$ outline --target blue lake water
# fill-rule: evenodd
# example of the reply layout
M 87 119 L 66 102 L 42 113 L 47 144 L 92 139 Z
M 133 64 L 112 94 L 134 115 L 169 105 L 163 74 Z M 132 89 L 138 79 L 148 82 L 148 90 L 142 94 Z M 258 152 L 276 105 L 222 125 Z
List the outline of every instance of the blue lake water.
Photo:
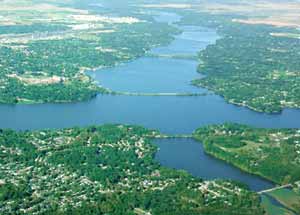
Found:
M 103 86 L 115 91 L 137 92 L 152 93 L 196 93 L 207 92 L 207 90 L 195 87 L 191 85 L 191 80 L 202 77 L 196 70 L 198 64 L 197 60 L 178 59 L 162 57 L 143 57 L 136 60 L 113 68 L 103 69 L 97 72 L 89 72 L 88 74 L 98 81 Z M 175 37 L 172 43 L 168 46 L 155 48 L 150 51 L 151 54 L 164 55 L 197 57 L 197 53 L 202 50 L 210 44 L 215 43 L 218 37 L 216 31 L 211 29 L 194 26 L 179 27 L 183 32 Z
M 286 109 L 282 114 L 272 115 L 258 113 L 243 107 L 239 107 L 226 103 L 220 96 L 192 97 L 148 97 L 100 95 L 91 101 L 71 104 L 51 104 L 29 105 L 0 105 L 0 127 L 26 130 L 27 129 L 60 128 L 79 126 L 85 126 L 93 124 L 114 123 L 136 124 L 144 126 L 148 128 L 158 129 L 164 133 L 173 134 L 189 134 L 199 127 L 210 124 L 218 124 L 226 122 L 234 122 L 252 125 L 257 127 L 280 128 L 287 127 L 291 128 L 296 127 L 300 128 L 300 110 Z
M 126 64 L 113 68 L 104 69 L 98 72 L 88 73 L 105 87 L 115 91 L 157 93 L 171 93 L 176 92 L 180 93 L 191 92 L 198 92 L 205 91 L 191 85 L 190 81 L 200 76 L 195 71 L 197 64 L 197 62 L 190 60 L 183 60 L 163 58 L 143 57 L 141 58 Z
M 236 122 L 260 127 L 275 128 L 300 128 L 300 110 L 286 109 L 280 114 L 269 115 L 255 112 L 245 108 L 226 103 L 220 96 L 214 95 L 199 97 L 151 97 L 99 95 L 94 99 L 86 102 L 65 104 L 12 105 L 0 105 L 0 127 L 21 130 L 52 128 L 60 128 L 109 123 L 138 124 L 148 128 L 157 129 L 164 133 L 173 134 L 190 134 L 198 127 L 211 124 L 217 124 L 227 122 Z M 117 91 L 136 92 L 205 92 L 205 89 L 196 88 L 189 84 L 192 79 L 201 77 L 196 71 L 198 62 L 191 60 L 151 57 L 144 57 L 113 68 L 103 70 L 90 74 L 96 79 L 100 81 L 102 85 Z M 196 144 L 191 140 L 182 142 L 178 140 L 174 145 L 162 143 L 160 153 L 158 157 L 162 164 L 176 168 L 185 169 L 194 175 L 206 178 L 230 178 L 246 183 L 252 188 L 257 190 L 270 187 L 270 183 L 257 177 L 244 173 L 233 167 L 223 162 L 204 155 L 201 144 Z M 151 53 L 160 54 L 183 54 L 196 55 L 198 51 L 215 41 L 218 36 L 214 30 L 203 28 L 186 26 L 181 28 L 183 33 L 176 36 L 174 41 L 169 46 L 154 48 Z M 161 20 L 172 23 L 172 17 L 178 17 L 167 13 L 166 17 L 161 15 Z M 211 166 L 215 168 L 207 168 Z
M 179 54 L 188 55 L 188 54 L 196 56 L 198 52 L 206 48 L 208 44 L 213 44 L 219 37 L 214 29 L 211 29 L 198 26 L 181 26 L 179 27 L 183 32 L 180 34 L 175 36 L 175 40 L 168 46 L 164 47 L 159 47 L 155 48 L 150 52 L 157 54 L 170 54 L 177 55 Z
M 274 187 L 274 184 L 254 175 L 247 174 L 232 166 L 224 162 L 206 154 L 204 151 L 202 144 L 190 138 L 176 138 L 174 139 L 159 139 L 154 141 L 155 145 L 159 146 L 159 150 L 156 155 L 156 159 L 163 165 L 171 168 L 180 169 L 186 170 L 196 177 L 200 177 L 204 179 L 213 179 L 224 178 L 238 181 L 242 181 L 248 185 L 252 190 L 259 191 L 268 188 Z

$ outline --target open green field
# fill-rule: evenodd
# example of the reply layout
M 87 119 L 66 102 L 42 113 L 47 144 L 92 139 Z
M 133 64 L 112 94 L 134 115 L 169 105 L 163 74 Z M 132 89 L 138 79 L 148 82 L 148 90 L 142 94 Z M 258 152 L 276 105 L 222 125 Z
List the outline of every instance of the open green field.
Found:
M 262 194 L 261 201 L 262 201 L 261 203 L 266 213 L 265 215 L 295 215 L 295 214 L 291 212 L 286 209 L 276 205 L 272 203 L 270 199 L 267 196 L 263 195 Z
M 300 160 L 300 133 L 299 129 L 272 129 L 256 128 L 244 125 L 229 123 L 221 125 L 213 125 L 200 128 L 194 132 L 194 136 L 197 140 L 201 141 L 204 145 L 206 152 L 218 158 L 226 161 L 236 166 L 245 171 L 262 176 L 278 184 L 282 184 L 283 185 L 299 181 L 300 179 L 300 168 L 299 164 Z
M 300 195 L 299 190 L 295 191 L 290 189 L 280 189 L 268 193 L 268 195 L 272 196 L 274 198 L 282 204 L 288 208 L 292 209 L 294 211 L 299 214 L 300 212 Z

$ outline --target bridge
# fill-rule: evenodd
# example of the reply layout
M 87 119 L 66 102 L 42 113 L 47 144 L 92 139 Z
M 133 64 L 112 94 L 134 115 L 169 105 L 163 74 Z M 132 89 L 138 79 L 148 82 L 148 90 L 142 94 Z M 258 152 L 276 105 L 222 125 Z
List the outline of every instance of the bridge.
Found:
M 277 190 L 281 189 L 288 188 L 292 187 L 292 184 L 285 184 L 287 185 L 277 186 L 276 187 L 269 189 L 258 192 L 258 194 L 262 194 L 271 192 Z
M 208 93 L 146 93 L 130 92 L 113 92 L 113 94 L 117 95 L 134 96 L 206 96 L 210 94 Z
M 198 60 L 198 56 L 197 55 L 185 54 L 159 54 L 151 53 L 147 53 L 146 56 L 149 57 L 166 58 L 174 59 L 191 60 Z
M 184 138 L 182 139 L 187 138 L 193 138 L 193 135 L 185 134 L 180 134 L 178 135 L 166 135 L 161 137 L 167 139 Z

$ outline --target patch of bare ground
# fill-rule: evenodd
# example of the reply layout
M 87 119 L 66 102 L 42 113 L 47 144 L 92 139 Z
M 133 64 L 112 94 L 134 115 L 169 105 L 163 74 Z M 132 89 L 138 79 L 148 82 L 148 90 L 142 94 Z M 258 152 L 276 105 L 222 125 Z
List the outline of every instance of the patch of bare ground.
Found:
M 237 4 L 233 4 L 229 2 L 217 3 L 213 1 L 208 1 L 203 4 L 199 9 L 199 10 L 217 14 L 232 14 L 245 15 L 249 17 L 249 19 L 236 19 L 232 21 L 248 24 L 262 24 L 271 25 L 279 27 L 300 27 L 300 2 L 296 2 L 291 0 L 276 2 L 270 0 L 262 1 L 246 1 L 242 0 Z
M 277 20 L 276 20 L 277 18 L 269 18 L 265 19 L 251 19 L 247 20 L 239 19 L 233 19 L 233 22 L 239 22 L 239 23 L 255 25 L 261 24 L 266 25 L 270 25 L 278 27 L 289 27 L 296 28 L 300 27 L 300 21 L 298 24 L 298 21 L 294 20 L 289 20 L 287 19 L 283 21 Z M 279 16 L 278 18 L 279 19 Z
M 254 0 L 248 1 L 244 0 L 234 1 L 229 1 L 231 0 L 221 2 L 217 0 L 201 0 L 203 1 L 191 4 L 181 3 L 153 4 L 147 4 L 141 5 L 145 8 L 160 8 L 183 9 L 191 9 L 203 12 L 206 12 L 214 14 L 230 14 L 241 15 L 249 17 L 249 19 L 237 19 L 232 21 L 248 24 L 262 24 L 271 25 L 279 27 L 300 27 L 300 3 L 293 0 L 289 0 L 278 2 L 270 0 Z
M 15 78 L 24 83 L 30 85 L 44 85 L 55 84 L 59 83 L 66 80 L 65 79 L 65 78 L 57 76 L 45 77 L 25 77 L 19 76 L 15 74 L 11 74 L 13 75 L 8 75 L 8 77 L 13 78 Z
M 276 37 L 285 37 L 297 39 L 300 39 L 300 34 L 288 33 L 272 33 L 269 35 Z
M 179 4 L 171 3 L 169 4 L 147 4 L 141 5 L 145 8 L 166 8 L 181 9 L 185 9 L 192 8 L 192 5 L 190 4 Z

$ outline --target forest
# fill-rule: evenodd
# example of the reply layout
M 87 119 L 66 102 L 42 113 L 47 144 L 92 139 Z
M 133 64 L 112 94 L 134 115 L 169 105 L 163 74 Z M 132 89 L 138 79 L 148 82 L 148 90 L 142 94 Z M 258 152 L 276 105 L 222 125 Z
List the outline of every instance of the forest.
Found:
M 55 24 L 34 24 L 30 25 L 12 25 L 0 26 L 0 34 L 23 34 L 37 32 L 53 32 L 62 31 L 70 29 L 69 27 L 63 25 Z
M 194 136 L 197 140 L 201 141 L 204 145 L 206 152 L 218 158 L 226 161 L 248 172 L 259 175 L 272 181 L 278 184 L 287 184 L 296 182 L 300 180 L 300 129 L 273 129 L 255 128 L 244 125 L 228 123 L 221 125 L 213 125 L 200 128 L 194 132 Z
M 125 62 L 144 55 L 150 49 L 155 46 L 166 44 L 172 40 L 174 34 L 179 32 L 177 29 L 166 24 L 156 22 L 147 15 L 139 17 L 144 21 L 138 21 L 133 18 L 124 18 L 119 20 L 112 18 L 110 23 L 105 23 L 100 20 L 110 19 L 109 17 L 103 18 L 95 12 L 93 15 L 84 15 L 91 20 L 90 16 L 101 21 L 86 20 L 81 18 L 82 15 L 74 15 L 70 16 L 68 10 L 63 20 L 59 24 L 37 23 L 35 20 L 39 18 L 34 16 L 30 19 L 31 24 L 26 24 L 0 26 L 0 40 L 1 44 L 0 49 L 0 103 L 16 104 L 17 103 L 50 103 L 73 102 L 87 100 L 94 97 L 99 93 L 108 93 L 111 91 L 101 87 L 101 83 L 96 83 L 83 71 L 112 66 L 120 63 Z M 54 12 L 52 19 L 62 16 L 61 12 Z M 126 19 L 135 21 L 130 22 L 126 23 Z M 16 14 L 20 13 L 16 10 Z M 70 17 L 75 17 L 70 20 Z
M 167 214 L 174 215 L 191 214 L 216 215 L 249 214 L 263 215 L 263 210 L 260 205 L 259 195 L 248 190 L 245 185 L 225 180 L 205 181 L 193 177 L 187 173 L 162 167 L 153 159 L 157 148 L 151 143 L 151 139 L 161 137 L 157 131 L 148 130 L 137 126 L 113 125 L 103 125 L 84 128 L 75 128 L 59 130 L 49 130 L 17 132 L 10 130 L 0 130 L 0 214 L 9 214 L 65 214 Z
M 276 113 L 280 112 L 285 108 L 300 108 L 300 77 L 299 73 L 300 69 L 300 48 L 299 31 L 293 28 L 277 27 L 269 25 L 256 25 L 244 24 L 232 21 L 243 17 L 235 15 L 217 15 L 201 13 L 185 14 L 181 24 L 191 24 L 205 26 L 215 28 L 222 38 L 199 53 L 199 60 L 200 64 L 198 68 L 199 72 L 205 75 L 206 77 L 192 81 L 196 86 L 205 87 L 224 97 L 226 101 L 235 104 L 248 107 L 256 111 L 270 113 Z

